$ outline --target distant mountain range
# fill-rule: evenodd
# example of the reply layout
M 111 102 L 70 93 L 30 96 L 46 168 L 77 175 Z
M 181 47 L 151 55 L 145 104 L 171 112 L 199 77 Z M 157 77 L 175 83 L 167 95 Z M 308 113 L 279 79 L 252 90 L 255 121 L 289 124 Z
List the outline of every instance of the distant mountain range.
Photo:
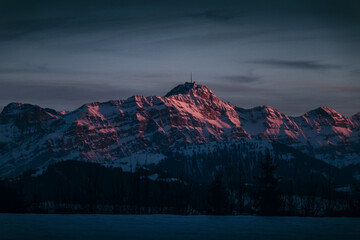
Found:
M 356 180 L 360 180 L 360 112 L 348 118 L 327 107 L 321 107 L 297 117 L 288 116 L 269 106 L 261 106 L 249 109 L 245 109 L 234 106 L 219 99 L 210 89 L 205 86 L 187 82 L 174 88 L 163 97 L 157 96 L 148 97 L 134 96 L 124 100 L 118 100 L 101 103 L 97 102 L 84 105 L 72 112 L 61 112 L 29 104 L 11 103 L 4 108 L 0 115 L 0 173 L 2 177 L 12 177 L 31 169 L 42 169 L 54 162 L 73 160 L 95 162 L 108 166 L 121 167 L 126 171 L 131 171 L 137 166 L 148 164 L 156 165 L 169 160 L 169 154 L 178 153 L 188 157 L 197 154 L 212 154 L 219 146 L 230 145 L 252 146 L 250 152 L 259 152 L 268 149 L 285 161 L 290 162 L 294 159 L 307 158 L 335 169 L 352 169 L 346 173 Z M 248 148 L 244 153 L 250 153 Z

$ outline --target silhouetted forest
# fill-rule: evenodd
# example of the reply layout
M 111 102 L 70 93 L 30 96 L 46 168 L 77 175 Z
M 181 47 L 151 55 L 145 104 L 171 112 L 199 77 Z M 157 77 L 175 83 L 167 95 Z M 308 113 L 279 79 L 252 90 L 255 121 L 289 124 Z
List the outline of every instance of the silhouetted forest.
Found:
M 283 181 L 282 177 L 276 174 L 279 167 L 267 153 L 258 161 L 257 174 L 249 182 L 240 165 L 236 169 L 233 165 L 228 169 L 224 168 L 214 171 L 212 179 L 208 182 L 200 182 L 183 175 L 175 175 L 165 171 L 156 170 L 145 167 L 137 167 L 136 172 L 124 172 L 119 168 L 105 167 L 99 164 L 74 161 L 60 162 L 49 166 L 42 174 L 38 174 L 34 171 L 29 171 L 17 178 L 2 180 L 0 184 L 0 212 L 69 213 L 150 214 L 190 214 L 237 215 L 242 214 L 265 215 L 332 216 L 360 216 L 360 193 L 359 188 L 354 188 L 351 193 L 334 191 L 332 179 L 322 184 L 310 173 L 307 177 L 307 182 L 300 191 L 294 189 L 295 184 Z

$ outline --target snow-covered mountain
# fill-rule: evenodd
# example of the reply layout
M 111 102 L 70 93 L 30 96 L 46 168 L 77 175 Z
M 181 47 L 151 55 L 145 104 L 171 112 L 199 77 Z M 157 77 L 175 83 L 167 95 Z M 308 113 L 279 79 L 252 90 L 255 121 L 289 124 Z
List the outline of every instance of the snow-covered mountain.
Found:
M 207 87 L 193 83 L 185 83 L 174 88 L 163 97 L 157 96 L 148 97 L 134 96 L 124 100 L 109 101 L 102 103 L 98 102 L 87 104 L 72 112 L 61 112 L 29 104 L 11 103 L 4 108 L 0 115 L 0 172 L 2 176 L 14 176 L 26 170 L 45 166 L 55 161 L 74 160 L 97 162 L 107 165 L 126 166 L 134 159 L 142 159 L 155 164 L 164 158 L 163 152 L 189 146 L 214 142 L 229 142 L 239 139 L 249 139 L 263 141 L 279 142 L 337 167 L 360 164 L 360 112 L 349 119 L 326 106 L 310 111 L 299 117 L 290 117 L 269 106 L 264 106 L 247 109 L 238 108 L 221 100 Z

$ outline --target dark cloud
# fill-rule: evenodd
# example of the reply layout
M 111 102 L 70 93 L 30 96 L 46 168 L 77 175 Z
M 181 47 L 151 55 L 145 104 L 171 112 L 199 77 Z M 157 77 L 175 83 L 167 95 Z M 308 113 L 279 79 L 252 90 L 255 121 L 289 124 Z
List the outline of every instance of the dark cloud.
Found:
M 189 14 L 190 17 L 202 19 L 207 19 L 217 21 L 225 21 L 230 20 L 236 18 L 236 15 L 230 14 L 228 11 L 224 10 L 207 10 L 209 11 L 198 12 L 200 13 Z
M 51 16 L 60 14 L 69 16 L 105 13 L 114 13 L 114 11 L 123 15 L 134 15 L 139 16 L 151 14 L 166 16 L 176 13 L 183 13 L 196 18 L 202 18 L 222 21 L 232 19 L 238 15 L 245 16 L 243 15 L 255 16 L 258 18 L 266 16 L 274 16 L 279 17 L 284 16 L 288 18 L 292 15 L 297 18 L 299 15 L 306 16 L 318 16 L 325 19 L 330 19 L 338 21 L 346 21 L 353 24 L 358 24 L 354 19 L 359 19 L 358 10 L 360 6 L 359 1 L 353 0 L 345 0 L 341 1 L 335 0 L 277 0 L 273 1 L 263 0 L 244 1 L 232 0 L 224 0 L 220 1 L 212 0 L 199 0 L 195 1 L 191 0 L 174 1 L 156 0 L 151 1 L 139 0 L 134 1 L 128 0 L 120 0 L 116 1 L 112 0 L 82 0 L 78 1 L 68 0 L 59 1 L 51 0 L 2 0 L 0 3 L 0 15 L 4 17 L 11 17 L 15 14 L 19 16 L 36 15 L 42 15 L 47 14 Z
M 319 83 L 321 84 L 317 84 L 311 87 L 304 87 L 302 88 L 306 91 L 312 90 L 315 88 L 320 89 L 323 91 L 339 94 L 343 94 L 345 95 L 352 94 L 356 94 L 358 95 L 357 99 L 360 100 L 360 86 L 358 85 L 349 84 L 343 83 Z
M 231 93 L 232 94 L 237 93 L 242 94 L 246 93 L 257 94 L 266 94 L 270 92 L 271 92 L 271 90 L 267 88 L 261 87 L 256 87 L 248 85 L 239 85 L 229 84 L 223 83 L 225 84 L 215 83 L 210 83 L 206 85 L 215 92 L 214 93 L 218 95 L 220 97 L 225 96 L 223 97 L 228 98 L 227 94 Z
M 235 75 L 223 76 L 222 79 L 231 80 L 229 81 L 240 83 L 252 83 L 257 81 L 261 78 L 260 77 L 250 74 L 248 75 Z
M 277 67 L 288 68 L 293 69 L 314 70 L 322 70 L 339 69 L 343 68 L 343 65 L 323 64 L 319 63 L 315 61 L 301 60 L 290 60 L 270 59 L 264 59 L 262 60 L 258 60 L 250 61 L 249 63 L 257 64 L 266 65 Z
M 0 41 L 12 41 L 30 37 L 34 38 L 35 34 L 47 33 L 70 34 L 71 32 L 76 33 L 92 32 L 100 30 L 116 29 L 126 24 L 134 24 L 133 20 L 132 20 L 127 17 L 123 17 L 112 14 L 111 15 L 101 14 L 103 15 L 79 16 L 60 16 L 56 17 L 52 16 L 44 16 L 39 18 L 35 16 L 26 18 L 20 17 L 17 19 L 6 22 L 0 22 Z M 138 20 L 141 20 L 140 16 Z

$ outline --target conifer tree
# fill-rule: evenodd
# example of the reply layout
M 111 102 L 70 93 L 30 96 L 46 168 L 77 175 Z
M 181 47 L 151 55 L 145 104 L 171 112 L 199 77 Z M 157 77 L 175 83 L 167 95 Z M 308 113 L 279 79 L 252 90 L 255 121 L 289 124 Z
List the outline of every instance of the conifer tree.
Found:
M 280 211 L 281 203 L 281 196 L 279 190 L 278 191 L 279 179 L 275 175 L 275 171 L 277 167 L 273 162 L 269 152 L 266 155 L 264 160 L 260 162 L 260 172 L 261 170 L 260 176 L 257 177 L 257 200 L 257 205 L 260 215 L 279 215 Z
M 228 207 L 229 203 L 228 198 L 228 194 L 226 190 L 225 186 L 222 180 L 222 176 L 223 175 L 218 172 L 215 174 L 215 178 L 211 185 L 210 190 L 210 196 L 209 201 L 210 213 L 216 215 L 224 215 L 229 213 Z

